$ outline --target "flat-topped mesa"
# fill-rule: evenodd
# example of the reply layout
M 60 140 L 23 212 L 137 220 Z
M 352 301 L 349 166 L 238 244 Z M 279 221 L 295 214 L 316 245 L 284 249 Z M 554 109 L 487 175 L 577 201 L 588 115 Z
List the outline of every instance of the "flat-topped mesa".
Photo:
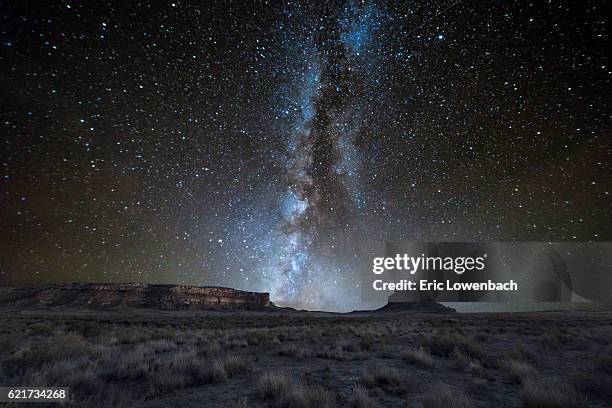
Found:
M 120 284 L 116 283 L 101 283 L 97 284 L 79 283 L 70 284 L 54 284 L 0 289 L 0 305 L 29 306 L 42 305 L 87 308 L 103 308 L 123 306 L 127 307 L 172 310 L 254 310 L 274 307 L 268 293 L 250 292 L 223 287 L 207 286 L 186 286 L 166 284 L 162 285 L 133 283 Z

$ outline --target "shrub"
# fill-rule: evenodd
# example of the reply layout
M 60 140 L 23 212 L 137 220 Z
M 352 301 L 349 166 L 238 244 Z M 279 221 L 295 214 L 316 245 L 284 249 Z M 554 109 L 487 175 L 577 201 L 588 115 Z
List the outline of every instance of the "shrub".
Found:
M 100 336 L 103 333 L 102 326 L 93 322 L 87 321 L 76 321 L 71 324 L 72 329 L 83 336 L 87 338 Z
M 331 392 L 321 387 L 307 387 L 299 386 L 291 389 L 282 396 L 278 402 L 278 407 L 293 408 L 330 408 L 335 407 L 335 397 Z
M 247 359 L 241 356 L 231 355 L 224 358 L 223 365 L 224 369 L 228 376 L 228 377 L 232 377 L 235 375 L 243 373 L 250 371 L 251 367 L 251 362 Z
M 434 363 L 432 358 L 428 350 L 423 348 L 422 346 L 417 349 L 409 350 L 404 353 L 402 357 L 406 362 L 424 367 L 433 367 Z
M 246 333 L 246 340 L 249 346 L 254 346 L 271 343 L 273 339 L 272 333 L 267 329 L 259 329 L 257 330 L 251 330 Z
M 287 392 L 290 386 L 290 381 L 287 375 L 282 373 L 275 373 L 269 372 L 262 376 L 257 385 L 256 390 L 259 397 L 263 399 L 271 399 L 275 400 L 278 399 Z
M 456 347 L 451 354 L 450 357 L 454 364 L 455 368 L 461 370 L 465 370 L 469 372 L 474 375 L 481 377 L 485 375 L 484 369 L 479 362 L 474 360 L 465 354 Z
M 3 362 L 3 369 L 10 375 L 19 375 L 31 368 L 37 368 L 48 362 L 73 358 L 75 358 L 89 353 L 89 347 L 79 335 L 60 335 L 49 338 L 47 342 L 36 346 L 32 346 L 28 349 L 19 351 L 8 358 Z
M 359 385 L 354 385 L 351 396 L 349 399 L 349 406 L 353 408 L 374 408 L 374 401 L 370 398 L 366 389 Z
M 525 407 L 542 408 L 571 408 L 586 407 L 587 405 L 584 399 L 580 397 L 578 393 L 570 386 L 551 379 L 536 379 L 530 378 L 523 381 L 523 388 L 521 392 L 521 398 Z
M 230 408 L 247 408 L 249 407 L 248 403 L 248 399 L 245 397 L 243 397 L 230 404 Z
M 40 323 L 35 323 L 30 326 L 30 332 L 32 335 L 45 337 L 48 336 L 52 335 L 54 331 L 53 327 L 51 325 L 47 323 L 42 323 L 38 322 Z
M 310 350 L 304 347 L 299 346 L 295 344 L 291 344 L 282 348 L 281 348 L 278 354 L 282 356 L 287 356 L 297 358 L 299 359 L 310 356 L 312 354 Z
M 368 368 L 364 374 L 360 379 L 359 382 L 367 388 L 380 387 L 387 392 L 398 394 L 403 394 L 406 390 L 401 383 L 401 378 L 398 372 L 393 368 L 386 366 L 376 365 L 376 366 Z
M 519 361 L 511 359 L 507 359 L 502 361 L 500 365 L 509 375 L 511 380 L 518 383 L 523 383 L 523 381 L 536 377 L 536 370 L 528 363 L 523 361 Z
M 154 353 L 162 353 L 177 350 L 177 345 L 174 341 L 165 339 L 159 339 L 157 340 L 150 340 L 146 343 Z
M 207 361 L 205 362 L 200 362 L 196 365 L 195 374 L 196 379 L 204 383 L 222 383 L 226 381 L 228 377 L 228 373 L 226 371 L 223 363 L 218 361 Z
M 530 348 L 528 348 L 522 345 L 519 345 L 505 354 L 510 359 L 514 360 L 521 361 L 536 363 L 539 361 L 539 357 L 537 353 Z
M 595 368 L 599 371 L 605 373 L 612 374 L 612 356 L 608 355 L 603 356 L 597 358 L 599 359 L 595 362 Z
M 423 397 L 422 404 L 423 408 L 446 408 L 450 407 L 457 408 L 470 408 L 474 406 L 471 400 L 463 394 L 454 392 L 447 384 L 440 384 L 429 390 L 428 394 Z
M 368 332 L 366 332 L 361 338 L 360 336 L 359 344 L 359 348 L 360 346 L 361 350 L 368 351 L 372 350 L 375 344 L 379 342 L 378 338 L 375 334 Z
M 608 375 L 603 375 L 599 373 L 594 373 L 590 372 L 588 373 L 583 373 L 576 375 L 573 379 L 573 384 L 576 389 L 587 395 L 599 398 L 611 404 L 612 404 L 612 377 Z
M 160 372 L 153 376 L 149 380 L 149 388 L 148 395 L 151 396 L 162 394 L 175 390 L 183 389 L 192 384 L 192 378 L 188 374 L 179 372 L 172 372 L 164 373 Z
M 445 334 L 434 335 L 422 338 L 421 341 L 422 345 L 428 348 L 432 354 L 445 357 L 448 357 L 456 348 L 468 356 L 476 358 L 481 358 L 483 354 L 478 343 L 469 339 L 462 335 L 457 333 L 449 333 Z

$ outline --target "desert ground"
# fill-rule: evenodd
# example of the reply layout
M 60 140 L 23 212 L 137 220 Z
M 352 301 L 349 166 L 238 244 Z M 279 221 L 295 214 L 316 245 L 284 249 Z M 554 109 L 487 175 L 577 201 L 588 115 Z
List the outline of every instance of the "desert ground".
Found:
M 612 406 L 612 314 L 605 312 L 562 312 L 475 314 L 362 313 L 346 314 L 267 312 L 178 312 L 121 310 L 117 311 L 20 311 L 2 310 L 0 314 L 0 386 L 70 386 L 71 402 L 63 405 L 79 407 L 365 407 L 595 407 Z

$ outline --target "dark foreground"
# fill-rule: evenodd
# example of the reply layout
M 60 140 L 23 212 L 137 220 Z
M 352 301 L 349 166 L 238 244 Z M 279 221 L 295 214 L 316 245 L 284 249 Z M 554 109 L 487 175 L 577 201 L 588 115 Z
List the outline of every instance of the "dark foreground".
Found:
M 373 314 L 347 315 L 292 313 L 212 313 L 138 311 L 108 312 L 17 312 L 1 311 L 0 316 L 0 386 L 70 386 L 73 402 L 67 406 L 86 407 L 278 407 L 477 407 L 506 406 L 555 407 L 612 406 L 612 314 L 600 312 L 565 312 L 502 314 Z

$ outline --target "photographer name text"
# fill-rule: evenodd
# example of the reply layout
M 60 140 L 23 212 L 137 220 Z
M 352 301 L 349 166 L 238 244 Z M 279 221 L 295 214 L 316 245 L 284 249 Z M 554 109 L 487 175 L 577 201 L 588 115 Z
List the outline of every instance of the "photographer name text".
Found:
M 451 257 L 429 256 L 422 254 L 418 256 L 411 256 L 407 254 L 398 254 L 393 257 L 378 257 L 373 259 L 372 268 L 373 275 L 380 275 L 389 271 L 395 271 L 400 274 L 407 274 L 409 278 L 421 271 L 454 272 L 458 277 L 463 275 L 468 279 L 449 279 L 445 280 L 427 279 L 398 279 L 398 275 L 394 281 L 386 281 L 382 279 L 377 279 L 372 282 L 374 290 L 379 291 L 518 291 L 518 284 L 513 280 L 498 282 L 490 280 L 477 282 L 471 281 L 469 275 L 470 271 L 479 272 L 485 271 L 487 254 L 476 257 Z

